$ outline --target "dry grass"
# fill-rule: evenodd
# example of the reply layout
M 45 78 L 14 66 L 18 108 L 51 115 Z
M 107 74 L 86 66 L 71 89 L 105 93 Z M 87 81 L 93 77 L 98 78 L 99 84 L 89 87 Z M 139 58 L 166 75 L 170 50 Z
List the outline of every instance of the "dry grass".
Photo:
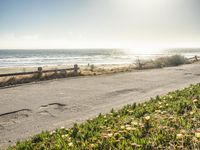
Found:
M 80 74 L 80 75 L 85 76 L 91 76 L 95 75 L 110 74 L 115 73 L 126 72 L 131 71 L 135 68 L 134 67 L 133 65 L 119 66 L 106 67 L 100 67 L 92 65 L 91 65 L 92 67 L 89 66 L 85 68 L 81 69 Z
M 177 66 L 190 63 L 193 63 L 188 60 L 188 59 L 183 56 L 179 55 L 172 55 L 174 56 L 170 56 L 160 57 L 153 60 L 143 60 L 137 59 L 135 63 L 136 65 L 136 69 L 146 69 L 161 68 L 166 67 Z
M 78 74 L 74 74 L 74 72 L 73 71 L 69 72 L 62 72 L 44 73 L 40 77 L 38 74 L 28 75 L 21 75 L 9 77 L 4 77 L 0 78 L 0 87 L 10 86 L 18 84 L 28 83 L 33 82 L 47 80 L 53 79 L 70 77 L 79 76 L 92 76 L 96 75 L 109 74 L 121 72 L 125 72 L 133 70 L 134 66 L 133 65 L 115 66 L 111 66 L 107 67 L 103 66 L 99 66 L 91 65 L 92 66 L 83 67 L 79 70 Z
M 27 75 L 23 75 L 8 77 L 4 77 L 0 78 L 0 87 L 12 86 L 13 85 L 21 84 L 33 82 L 48 80 L 60 78 L 63 78 L 70 77 L 79 75 L 80 73 L 76 75 L 73 73 L 75 72 L 67 72 L 67 74 L 64 72 L 54 72 L 50 73 L 43 73 L 41 77 L 39 74 Z

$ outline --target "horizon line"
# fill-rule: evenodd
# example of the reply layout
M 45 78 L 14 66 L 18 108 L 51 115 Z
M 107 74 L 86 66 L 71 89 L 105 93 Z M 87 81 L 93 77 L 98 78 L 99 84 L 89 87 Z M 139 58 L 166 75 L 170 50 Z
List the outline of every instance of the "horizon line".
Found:
M 131 50 L 131 49 L 140 49 L 140 48 L 104 48 L 102 47 L 102 48 L 0 48 L 0 50 L 72 50 L 73 49 L 73 50 L 89 50 L 89 49 L 93 49 L 93 50 L 108 49 L 108 50 L 119 50 L 119 49 L 122 50 L 123 49 Z M 166 47 L 166 48 L 163 47 L 163 48 L 159 48 L 159 49 L 200 49 L 200 47 Z M 145 48 L 145 49 L 148 49 L 148 48 Z M 151 48 L 151 49 L 154 49 L 154 48 Z M 158 48 L 155 48 L 155 49 L 158 49 Z M 142 49 L 143 49 L 143 48 Z

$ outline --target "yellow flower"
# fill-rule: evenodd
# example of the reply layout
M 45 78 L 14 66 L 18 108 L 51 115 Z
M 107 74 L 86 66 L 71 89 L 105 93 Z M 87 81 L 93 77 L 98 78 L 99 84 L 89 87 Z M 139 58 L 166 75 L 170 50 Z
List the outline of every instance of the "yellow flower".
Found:
M 125 126 L 121 126 L 121 129 L 125 129 Z
M 150 116 L 147 116 L 143 118 L 146 120 L 150 120 Z
M 137 143 L 131 143 L 131 146 L 137 146 Z
M 68 134 L 64 134 L 66 135 L 62 135 L 62 138 L 67 138 L 68 136 Z
M 119 138 L 118 140 L 115 140 L 115 142 L 120 142 Z
M 124 133 L 124 131 L 120 130 L 118 132 L 119 134 Z
M 195 135 L 197 138 L 200 138 L 200 132 L 196 132 Z
M 93 149 L 95 146 L 94 144 L 90 144 L 90 145 Z
M 156 113 L 160 113 L 162 111 L 160 110 L 155 110 Z
M 199 101 L 196 99 L 193 100 L 194 104 L 195 103 Z
M 190 115 L 193 115 L 195 113 L 192 111 L 191 110 Z
M 130 131 L 131 129 L 132 131 L 132 127 L 127 127 L 126 130 Z
M 166 111 L 162 111 L 161 113 L 162 115 L 168 113 Z
M 57 132 L 54 131 L 51 131 L 50 134 L 51 135 Z
M 70 147 L 74 146 L 73 145 L 73 143 L 71 142 L 67 145 Z
M 135 111 L 130 110 L 127 112 L 132 113 Z
M 183 130 L 179 131 L 183 134 L 186 134 L 186 130 L 181 129 Z
M 126 123 L 125 127 L 131 127 L 131 125 L 127 124 Z
M 114 137 L 115 136 L 119 135 L 119 133 L 114 133 Z
M 106 135 L 109 137 L 113 137 L 111 136 L 114 134 L 110 133 Z
M 177 136 L 177 139 L 182 139 L 183 138 L 183 134 L 179 133 L 181 134 L 177 134 L 176 138 Z
M 132 121 L 131 124 L 135 126 L 139 124 L 138 123 L 137 121 Z
M 132 130 L 133 131 L 137 129 L 133 127 L 128 127 L 126 128 L 128 131 Z

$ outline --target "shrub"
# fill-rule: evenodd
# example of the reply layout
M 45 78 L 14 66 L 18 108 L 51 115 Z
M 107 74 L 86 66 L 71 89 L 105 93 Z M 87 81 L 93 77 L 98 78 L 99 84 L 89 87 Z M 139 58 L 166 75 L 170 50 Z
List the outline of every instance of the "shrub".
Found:
M 174 55 L 172 56 L 168 56 L 156 58 L 155 60 L 148 60 L 146 61 L 137 59 L 135 63 L 136 65 L 136 69 L 143 69 L 158 68 L 168 67 L 173 66 L 177 66 L 188 63 L 187 59 L 184 56 L 180 55 Z
M 166 66 L 176 66 L 181 65 L 186 63 L 186 58 L 184 56 L 178 55 L 174 55 L 167 58 Z
M 168 66 L 166 65 L 168 61 L 167 60 L 168 57 L 161 57 L 159 58 L 158 58 L 154 60 L 153 61 L 154 67 L 157 68 L 162 68 Z
M 92 71 L 93 73 L 95 66 L 93 65 L 94 64 L 90 65 L 90 71 Z
M 139 58 L 135 61 L 136 69 L 143 69 L 144 64 L 143 60 L 140 60 Z

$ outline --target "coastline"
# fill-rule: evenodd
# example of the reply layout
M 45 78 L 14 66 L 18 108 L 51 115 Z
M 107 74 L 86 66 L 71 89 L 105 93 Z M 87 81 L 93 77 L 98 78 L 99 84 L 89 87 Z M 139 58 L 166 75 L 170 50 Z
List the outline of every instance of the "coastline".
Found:
M 177 66 L 185 64 L 192 64 L 200 61 L 200 57 L 196 56 L 192 58 L 188 59 L 183 56 L 179 55 L 174 55 L 172 56 L 161 57 L 154 60 L 136 60 L 136 62 L 131 64 L 98 64 L 78 65 L 78 70 L 75 69 L 73 65 L 59 65 L 43 66 L 42 69 L 44 72 L 39 73 L 38 71 L 39 67 L 18 67 L 0 68 L 0 74 L 2 75 L 0 78 L 0 87 L 12 86 L 14 85 L 28 83 L 38 81 L 49 80 L 58 78 L 62 78 L 78 76 L 93 76 L 106 74 L 110 74 L 123 72 L 127 72 L 139 70 L 152 69 L 170 67 Z M 4 75 L 4 74 L 10 74 L 5 76 Z M 21 73 L 17 75 L 15 73 Z M 69 70 L 64 70 L 67 69 Z
M 172 55 L 160 57 L 149 59 L 141 59 L 139 58 L 134 61 L 136 62 L 128 63 L 118 63 L 96 64 L 95 63 L 81 64 L 77 63 L 77 64 L 81 69 L 82 71 L 87 70 L 85 71 L 91 70 L 91 67 L 93 67 L 93 69 L 99 72 L 105 70 L 116 70 L 119 68 L 123 70 L 124 69 L 131 69 L 129 68 L 135 69 L 137 66 L 138 61 L 146 65 L 143 69 L 149 69 L 155 68 L 155 66 L 151 66 L 153 61 L 153 63 L 157 60 L 169 58 L 175 56 L 182 57 L 181 59 L 183 58 L 187 61 L 183 62 L 183 64 L 192 63 L 196 63 L 194 62 L 200 61 L 200 57 L 196 55 L 193 57 L 188 58 L 182 55 L 177 54 L 173 55 Z M 26 66 L 13 66 L 9 67 L 3 66 L 5 67 L 0 67 L 0 74 L 13 73 L 22 72 L 37 71 L 38 67 L 42 67 L 44 70 L 57 69 L 64 69 L 73 67 L 76 64 L 64 65 L 58 65 L 54 64 L 56 65 L 50 65 Z M 175 60 L 178 58 L 173 58 L 175 61 L 179 61 L 180 60 Z M 179 63 L 177 66 L 180 65 Z M 160 60 L 163 61 L 165 60 Z
M 36 134 L 46 130 L 51 131 L 62 126 L 71 127 L 74 122 L 78 123 L 94 117 L 100 113 L 105 113 L 109 112 L 111 108 L 117 109 L 122 107 L 127 104 L 140 103 L 148 99 L 157 95 L 162 95 L 175 90 L 183 88 L 192 84 L 199 83 L 200 79 L 199 72 L 200 63 L 189 64 L 176 67 L 171 67 L 160 69 L 140 70 L 140 71 L 120 73 L 116 74 L 90 77 L 78 78 L 66 78 L 44 82 L 39 82 L 35 84 L 29 84 L 12 88 L 0 89 L 1 100 L 0 101 L 2 106 L 0 114 L 4 114 L 0 119 L 2 120 L 0 136 L 0 147 L 6 147 L 11 144 L 14 144 L 17 140 L 21 140 L 29 138 Z

